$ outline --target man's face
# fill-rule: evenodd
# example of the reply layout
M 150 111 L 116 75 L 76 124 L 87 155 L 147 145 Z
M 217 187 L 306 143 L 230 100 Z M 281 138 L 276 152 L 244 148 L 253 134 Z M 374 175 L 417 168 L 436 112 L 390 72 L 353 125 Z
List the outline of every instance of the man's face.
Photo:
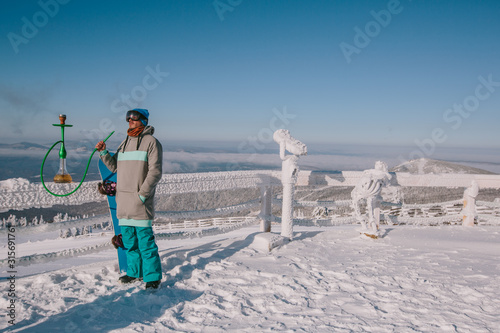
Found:
M 126 118 L 128 119 L 129 125 L 129 129 L 137 128 L 138 127 L 142 125 L 142 122 L 140 121 L 141 117 L 140 113 L 133 111 L 129 111 L 127 114 Z
M 129 129 L 133 129 L 138 127 L 142 125 L 142 122 L 139 120 L 135 120 L 129 119 Z

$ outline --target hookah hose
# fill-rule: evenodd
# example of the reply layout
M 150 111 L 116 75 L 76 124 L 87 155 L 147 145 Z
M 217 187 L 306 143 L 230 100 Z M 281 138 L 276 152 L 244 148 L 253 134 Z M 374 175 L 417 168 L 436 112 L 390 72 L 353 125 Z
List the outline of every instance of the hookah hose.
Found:
M 43 160 L 40 171 L 41 181 L 45 190 L 54 196 L 61 197 L 69 196 L 78 190 L 84 181 L 86 177 L 89 167 L 91 161 L 93 156 L 97 150 L 97 148 L 94 149 L 89 159 L 82 179 L 78 186 L 72 191 L 68 193 L 64 194 L 56 194 L 50 191 L 46 186 L 44 182 L 43 175 L 43 170 L 45 162 L 47 158 L 51 151 L 57 144 L 61 143 L 65 144 L 64 143 L 63 139 L 53 144 L 46 154 Z M 103 141 L 104 142 L 109 139 L 109 137 L 116 131 L 112 131 Z

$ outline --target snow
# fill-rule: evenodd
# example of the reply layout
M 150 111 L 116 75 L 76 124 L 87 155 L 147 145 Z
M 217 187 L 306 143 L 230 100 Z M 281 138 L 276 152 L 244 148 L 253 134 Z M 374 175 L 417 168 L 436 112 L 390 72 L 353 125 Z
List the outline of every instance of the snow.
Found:
M 9 179 L 2 181 L 0 181 L 0 190 L 10 190 L 19 189 L 21 188 L 29 185 L 29 181 L 27 179 L 21 178 L 11 178 L 13 179 Z
M 382 225 L 377 240 L 360 234 L 352 216 L 312 221 L 295 219 L 293 241 L 280 237 L 280 224 L 272 224 L 272 233 L 261 233 L 256 211 L 227 224 L 226 217 L 203 223 L 184 223 L 192 229 L 175 230 L 155 228 L 162 263 L 163 275 L 161 290 L 146 293 L 142 281 L 127 286 L 118 283 L 116 251 L 109 243 L 111 231 L 104 230 L 77 237 L 58 238 L 60 229 L 81 227 L 106 222 L 110 216 L 102 215 L 61 222 L 19 227 L 13 232 L 0 228 L 0 292 L 0 331 L 33 332 L 263 332 L 277 331 L 298 332 L 497 332 L 500 325 L 500 263 L 500 222 L 494 210 L 500 203 L 478 202 L 492 209 L 482 212 L 482 221 L 473 227 L 443 224 L 462 220 L 458 213 L 435 217 L 398 216 L 394 222 L 406 221 L 407 225 Z M 264 188 L 281 185 L 281 172 L 265 170 L 210 173 L 164 175 L 158 187 L 157 195 L 207 192 L 221 190 Z M 77 193 L 67 198 L 56 198 L 46 194 L 40 184 L 18 178 L 0 182 L 0 210 L 49 206 L 62 203 L 72 205 L 105 200 L 96 190 L 96 182 L 85 183 Z M 393 179 L 401 186 L 434 186 L 469 187 L 474 180 L 480 188 L 500 188 L 500 176 L 457 174 L 412 175 L 398 172 Z M 363 176 L 362 172 L 345 171 L 336 175 L 301 171 L 296 183 L 309 186 L 355 186 Z M 180 207 L 178 212 L 159 212 L 161 218 L 217 216 L 258 206 L 257 201 L 248 201 L 242 193 L 240 203 L 207 210 L 187 211 Z M 14 271 L 7 266 L 9 233 L 14 234 L 16 258 L 26 258 L 16 263 Z M 15 303 L 15 325 L 9 324 L 9 306 Z M 325 205 L 329 202 L 301 201 L 301 205 Z M 420 209 L 447 202 L 414 205 Z M 439 226 L 429 226 L 430 219 L 440 220 Z M 348 204 L 344 199 L 334 205 Z
M 354 226 L 319 227 L 295 227 L 294 240 L 268 252 L 253 243 L 260 238 L 258 226 L 251 226 L 225 234 L 198 238 L 158 242 L 164 275 L 162 288 L 154 293 L 144 291 L 143 283 L 119 285 L 114 249 L 102 252 L 98 256 L 74 258 L 70 267 L 44 273 L 31 272 L 23 278 L 23 267 L 18 267 L 19 275 L 15 282 L 16 296 L 16 326 L 9 325 L 6 317 L 1 317 L 0 328 L 14 331 L 47 332 L 218 332 L 222 331 L 241 332 L 295 331 L 312 332 L 429 332 L 433 331 L 494 332 L 500 327 L 500 287 L 498 255 L 500 251 L 500 229 L 496 227 L 482 227 L 464 228 L 459 226 L 426 227 L 382 226 L 381 237 L 375 240 L 361 237 Z M 1 296 L 1 309 L 7 309 L 8 296 L 5 291 Z M 7 290 L 9 281 L 1 281 L 1 290 Z M 41 247 L 43 243 L 32 242 L 29 247 Z M 279 233 L 279 227 L 273 225 L 273 233 Z
M 46 191 L 41 183 L 31 183 L 28 179 L 17 178 L 0 181 L 0 212 L 5 212 L 13 209 L 18 210 L 30 208 L 37 208 L 50 207 L 58 204 L 69 205 L 74 205 L 93 202 L 104 201 L 105 197 L 98 192 L 97 187 L 98 181 L 83 182 L 78 191 L 78 195 L 70 195 L 66 197 L 58 197 L 51 195 Z M 77 187 L 79 183 L 63 184 L 58 184 L 46 181 L 47 188 L 53 192 L 59 194 L 69 193 Z
M 410 172 L 408 173 L 423 175 L 431 173 L 432 174 L 450 173 L 467 174 L 495 174 L 492 172 L 472 167 L 445 161 L 435 160 L 427 158 L 419 158 L 421 159 L 411 160 L 403 163 L 393 168 L 392 167 L 392 171 L 399 172 Z
M 157 187 L 156 191 L 157 195 L 164 195 L 245 188 L 281 186 L 282 171 L 258 170 L 251 171 L 237 171 L 184 174 L 164 174 Z M 76 194 L 65 197 L 56 197 L 48 194 L 40 183 L 32 183 L 25 179 L 18 178 L 0 181 L 0 212 L 6 212 L 13 209 L 18 210 L 34 208 L 50 207 L 56 205 L 77 205 L 87 203 L 105 201 L 105 197 L 98 192 L 97 187 L 98 181 L 84 182 Z M 394 175 L 392 185 L 409 186 L 469 187 L 474 180 L 480 188 L 500 188 L 500 176 L 496 175 L 474 174 L 435 174 L 417 175 L 401 172 Z M 363 175 L 361 171 L 344 171 L 340 173 L 328 173 L 307 171 L 299 171 L 297 179 L 297 186 L 321 185 L 338 186 L 356 186 Z M 57 184 L 50 182 L 46 182 L 47 188 L 56 193 L 70 193 L 78 184 Z M 291 168 L 288 172 L 294 172 Z

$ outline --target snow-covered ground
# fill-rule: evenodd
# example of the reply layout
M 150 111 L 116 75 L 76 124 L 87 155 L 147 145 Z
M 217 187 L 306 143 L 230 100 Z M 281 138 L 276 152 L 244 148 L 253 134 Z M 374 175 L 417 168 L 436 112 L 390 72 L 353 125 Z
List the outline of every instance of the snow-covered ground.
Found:
M 88 205 L 101 204 L 104 198 L 96 193 L 96 182 L 88 182 L 69 200 L 52 197 L 38 184 L 19 178 L 0 181 L 0 211 L 8 212 L 13 209 L 38 209 L 64 204 L 81 210 L 82 219 L 54 219 L 54 223 L 41 222 L 42 217 L 31 223 L 24 217 L 8 217 L 15 222 L 15 231 L 8 232 L 2 219 L 0 250 L 0 332 L 265 332 L 500 332 L 500 262 L 500 223 L 498 217 L 498 176 L 470 174 L 396 175 L 401 186 L 437 186 L 458 189 L 451 199 L 438 190 L 430 203 L 401 206 L 400 210 L 413 209 L 413 215 L 402 213 L 390 220 L 396 225 L 383 225 L 379 240 L 360 235 L 357 225 L 346 224 L 352 216 L 330 215 L 325 222 L 296 219 L 294 240 L 269 252 L 262 240 L 256 220 L 260 210 L 259 193 L 263 195 L 262 187 L 279 186 L 270 203 L 279 197 L 280 173 L 263 170 L 213 173 L 165 175 L 158 187 L 158 216 L 166 220 L 155 227 L 163 268 L 163 281 L 160 291 L 146 292 L 142 283 L 119 285 L 116 252 L 109 243 L 112 231 L 105 226 L 110 215 L 88 215 Z M 339 188 L 356 185 L 361 172 L 345 172 L 328 175 L 306 171 L 299 174 L 298 183 L 305 187 L 297 190 L 297 205 L 303 207 L 336 207 L 345 201 Z M 462 202 L 462 191 L 471 184 L 472 179 L 489 191 L 477 203 L 478 225 L 468 228 L 457 225 L 462 219 L 460 209 L 449 211 L 445 204 Z M 93 225 L 93 233 L 69 238 L 59 238 L 61 231 Z M 184 222 L 183 229 L 173 229 L 168 219 L 193 219 L 214 216 L 222 218 Z M 16 262 L 9 267 L 9 251 L 15 252 Z M 435 205 L 446 206 L 436 217 Z M 280 234 L 280 225 L 274 224 L 273 233 Z M 242 212 L 235 218 L 221 217 Z M 431 192 L 423 190 L 426 198 Z
M 498 332 L 500 325 L 500 262 L 500 228 L 495 226 L 479 226 L 468 228 L 457 226 L 424 227 L 406 226 L 383 226 L 382 237 L 375 240 L 360 235 L 355 226 L 319 227 L 296 227 L 293 241 L 268 253 L 254 242 L 259 226 L 250 226 L 221 235 L 179 240 L 160 240 L 159 244 L 164 277 L 161 289 L 155 292 L 145 292 L 143 283 L 123 285 L 116 283 L 120 274 L 116 271 L 115 250 L 111 249 L 94 254 L 57 261 L 64 268 L 37 274 L 35 266 L 19 267 L 15 284 L 15 326 L 8 323 L 7 309 L 11 298 L 7 294 L 12 282 L 5 280 L 0 281 L 0 330 L 18 332 L 266 332 L 274 331 L 295 332 Z M 44 243 L 35 241 L 30 244 L 33 252 Z M 273 226 L 273 232 L 279 233 L 279 226 Z

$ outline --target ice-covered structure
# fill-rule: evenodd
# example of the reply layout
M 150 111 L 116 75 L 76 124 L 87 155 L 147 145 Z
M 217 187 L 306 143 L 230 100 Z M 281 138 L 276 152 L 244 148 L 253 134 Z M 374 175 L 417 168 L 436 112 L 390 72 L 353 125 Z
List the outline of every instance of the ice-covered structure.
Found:
M 463 206 L 462 215 L 463 213 L 463 226 L 467 226 L 469 227 L 474 225 L 474 221 L 477 214 L 476 209 L 476 198 L 479 191 L 479 187 L 477 181 L 473 181 L 470 187 L 466 189 L 464 193 Z
M 289 239 L 293 239 L 293 212 L 294 186 L 297 180 L 299 171 L 298 162 L 299 156 L 307 155 L 307 146 L 291 136 L 288 130 L 280 129 L 274 132 L 273 140 L 280 145 L 280 157 L 282 160 L 282 174 L 281 179 L 283 187 L 282 216 L 282 229 L 281 236 Z M 293 155 L 286 155 L 286 151 L 288 151 Z
M 376 161 L 374 169 L 365 170 L 362 175 L 358 183 L 351 193 L 352 203 L 356 217 L 361 224 L 363 233 L 377 236 L 380 225 L 380 205 L 382 201 L 382 195 L 381 197 L 382 187 L 389 186 L 392 177 L 388 171 L 388 167 L 386 163 L 381 161 Z M 361 214 L 361 208 L 364 203 L 366 203 L 366 214 Z

